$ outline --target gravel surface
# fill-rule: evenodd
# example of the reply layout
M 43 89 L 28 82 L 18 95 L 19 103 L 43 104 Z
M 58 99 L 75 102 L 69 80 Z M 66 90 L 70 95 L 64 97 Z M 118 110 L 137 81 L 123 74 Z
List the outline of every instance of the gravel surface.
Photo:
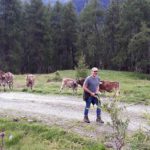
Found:
M 48 95 L 43 95 L 24 93 L 11 92 L 9 93 L 0 93 L 0 115 L 4 117 L 6 117 L 10 116 L 16 118 L 21 118 L 34 119 L 42 122 L 49 125 L 57 125 L 62 127 L 67 130 L 74 131 L 82 135 L 85 135 L 91 137 L 96 138 L 103 132 L 107 133 L 112 131 L 111 127 L 107 124 L 112 122 L 111 121 L 109 114 L 105 112 L 102 112 L 102 117 L 105 122 L 105 124 L 104 125 L 100 125 L 96 124 L 95 120 L 96 112 L 96 107 L 91 106 L 90 113 L 89 111 L 89 116 L 91 123 L 89 124 L 83 123 L 83 111 L 85 106 L 85 102 L 80 98 L 74 96 Z M 144 113 L 149 113 L 150 115 L 150 106 L 140 105 L 129 104 L 123 103 L 118 104 L 122 107 L 126 106 L 126 111 L 124 111 L 122 115 L 129 118 L 130 120 L 128 131 L 135 131 L 141 128 L 144 130 L 150 130 L 150 127 L 146 119 L 144 119 Z M 102 103 L 108 102 L 108 98 L 102 98 Z

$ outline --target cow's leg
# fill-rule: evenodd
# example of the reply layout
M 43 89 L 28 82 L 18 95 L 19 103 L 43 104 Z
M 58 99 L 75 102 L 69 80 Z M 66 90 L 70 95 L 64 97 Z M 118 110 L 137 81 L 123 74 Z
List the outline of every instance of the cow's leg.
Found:
M 9 88 L 11 91 L 11 83 L 8 83 Z
M 64 83 L 63 82 L 60 89 L 60 93 L 61 93 L 64 87 Z
M 5 84 L 3 84 L 4 92 L 6 91 Z
M 73 92 L 73 96 L 75 94 L 75 90 L 76 89 L 72 88 Z

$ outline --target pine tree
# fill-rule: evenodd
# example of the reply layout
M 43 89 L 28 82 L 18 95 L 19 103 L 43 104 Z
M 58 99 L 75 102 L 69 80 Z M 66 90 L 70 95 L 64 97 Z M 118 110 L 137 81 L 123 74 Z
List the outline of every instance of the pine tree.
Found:
M 79 43 L 79 47 L 80 49 L 86 57 L 86 62 L 88 62 L 88 65 L 91 66 L 101 66 L 102 62 L 102 54 L 103 40 L 103 36 L 102 32 L 103 28 L 103 24 L 104 16 L 103 11 L 101 7 L 101 5 L 98 0 L 91 0 L 84 10 L 83 11 L 80 16 L 80 26 Z
M 63 62 L 62 60 L 63 69 L 70 69 L 74 68 L 74 67 L 76 64 L 75 60 L 76 52 L 77 35 L 77 16 L 75 12 L 75 10 L 72 3 L 70 2 L 64 6 L 62 17 L 62 36 L 63 42 L 62 40 L 63 48 L 63 52 L 62 56 Z
M 119 29 L 119 33 L 118 37 L 119 41 L 119 50 L 115 58 L 114 57 L 114 62 L 117 66 L 119 69 L 126 70 L 131 70 L 130 63 L 129 63 L 131 58 L 130 57 L 128 54 L 128 46 L 130 41 L 134 36 L 135 35 L 140 32 L 141 26 L 142 26 L 142 22 L 144 22 L 147 24 L 149 24 L 150 20 L 150 15 L 149 11 L 150 7 L 150 1 L 148 0 L 134 0 L 132 1 L 128 0 L 124 2 L 120 16 L 121 20 L 120 19 Z
M 21 30 L 21 17 L 22 19 L 21 2 L 18 0 L 0 0 L 0 53 L 1 57 L 0 62 L 0 66 L 3 70 L 7 71 L 16 72 L 20 72 L 21 57 L 20 59 L 20 57 L 22 53 L 21 38 L 22 35 Z
M 63 59 L 62 60 L 63 48 L 62 31 L 62 12 L 63 8 L 62 4 L 58 1 L 57 1 L 52 10 L 51 15 L 50 22 L 51 36 L 52 40 L 51 44 L 52 52 L 52 64 L 53 62 L 52 70 L 58 70 L 63 69 L 62 65 Z
M 113 59 L 116 55 L 118 51 L 119 46 L 118 37 L 118 28 L 120 20 L 120 14 L 122 2 L 119 1 L 121 0 L 112 0 L 112 1 L 109 7 L 106 11 L 105 17 L 104 34 L 104 52 L 103 51 L 104 58 L 103 56 L 104 62 L 104 68 L 109 69 L 116 69 L 116 67 L 113 62 Z
M 38 72 L 38 73 L 46 71 L 48 66 L 43 65 L 46 63 L 48 65 L 45 61 L 45 55 L 47 54 L 47 52 L 49 49 L 48 43 L 50 42 L 49 32 L 51 32 L 47 29 L 49 28 L 48 23 L 48 13 L 46 13 L 46 9 L 42 1 L 43 0 L 31 0 L 31 2 L 26 4 L 25 6 L 24 25 L 24 52 L 22 60 L 22 71 L 25 72 L 31 72 L 33 73 Z M 49 56 L 46 60 L 46 62 L 48 58 L 49 58 Z
M 78 79 L 82 78 L 86 78 L 88 74 L 88 70 L 87 72 L 88 66 L 86 64 L 85 60 L 85 56 L 82 54 L 79 58 L 79 59 L 76 69 L 76 78 Z
M 130 63 L 131 69 L 137 71 L 146 73 L 150 73 L 150 28 L 149 28 L 144 24 L 143 23 L 141 30 L 142 31 L 138 33 L 134 35 L 134 36 L 130 41 L 129 46 L 128 53 L 130 56 Z

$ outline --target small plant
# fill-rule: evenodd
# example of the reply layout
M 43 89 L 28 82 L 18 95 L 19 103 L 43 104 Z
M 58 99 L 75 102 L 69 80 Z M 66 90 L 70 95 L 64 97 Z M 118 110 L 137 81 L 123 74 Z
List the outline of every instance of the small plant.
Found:
M 61 81 L 62 80 L 60 74 L 58 70 L 57 72 L 56 70 L 55 75 L 53 79 L 55 81 Z
M 85 57 L 86 56 L 82 55 L 79 57 L 78 66 L 76 69 L 76 77 L 77 79 L 82 78 L 86 78 L 88 74 L 87 69 L 88 68 L 85 62 Z
M 126 137 L 127 129 L 129 123 L 129 119 L 127 118 L 123 118 L 125 117 L 121 116 L 123 109 L 124 108 L 119 108 L 117 102 L 117 101 L 115 98 L 111 103 L 110 105 L 105 105 L 105 109 L 108 111 L 111 117 L 112 123 L 111 125 L 113 129 L 113 132 L 109 139 L 112 146 L 115 150 L 121 150 L 125 145 L 125 141 Z
M 150 125 L 150 113 L 147 112 L 143 114 L 143 117 L 147 120 L 149 125 Z
M 149 150 L 150 146 L 150 131 L 146 132 L 143 132 L 141 129 L 138 131 L 132 136 L 130 141 L 128 142 L 130 142 L 130 146 L 132 150 Z

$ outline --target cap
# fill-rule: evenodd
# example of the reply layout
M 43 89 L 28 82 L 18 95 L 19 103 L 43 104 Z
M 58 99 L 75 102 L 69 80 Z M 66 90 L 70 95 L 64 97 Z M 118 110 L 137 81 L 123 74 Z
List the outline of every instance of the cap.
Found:
M 98 71 L 98 68 L 94 67 L 93 66 L 92 71 Z

